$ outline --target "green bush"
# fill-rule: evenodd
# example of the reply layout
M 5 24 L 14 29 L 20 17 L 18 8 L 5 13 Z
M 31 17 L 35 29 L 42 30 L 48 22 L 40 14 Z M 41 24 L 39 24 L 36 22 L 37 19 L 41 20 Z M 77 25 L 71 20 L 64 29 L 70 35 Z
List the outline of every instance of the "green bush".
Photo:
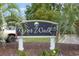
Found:
M 27 55 L 25 51 L 19 51 L 19 50 L 16 52 L 18 56 L 26 56 Z
M 44 56 L 49 56 L 49 52 L 45 50 L 46 51 L 43 51 L 41 55 Z
M 45 56 L 58 56 L 60 54 L 60 50 L 59 49 L 56 49 L 47 51 L 46 50 L 42 52 L 42 54 L 40 55 Z

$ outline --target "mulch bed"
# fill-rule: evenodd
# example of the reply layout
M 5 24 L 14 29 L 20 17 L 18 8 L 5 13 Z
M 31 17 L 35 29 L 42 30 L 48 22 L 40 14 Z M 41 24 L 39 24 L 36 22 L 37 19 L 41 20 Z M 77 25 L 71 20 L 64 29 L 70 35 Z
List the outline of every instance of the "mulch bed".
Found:
M 40 54 L 40 52 L 44 51 L 45 50 L 49 50 L 49 45 L 50 47 L 49 43 L 24 43 L 24 51 L 29 52 L 29 55 L 32 56 L 36 56 Z M 18 47 L 18 43 L 14 42 L 16 43 L 7 43 L 5 48 L 0 45 L 0 56 L 17 56 L 16 51 L 17 53 Z
M 79 44 L 69 44 L 61 43 L 57 43 L 56 46 L 56 48 L 59 48 L 61 52 L 62 55 L 65 56 L 79 56 Z
M 27 50 L 30 54 L 30 56 L 36 56 L 40 54 L 40 52 L 44 51 L 45 50 L 49 50 L 50 44 L 48 43 L 24 43 L 24 49 L 27 53 Z M 77 44 L 67 44 L 61 43 L 57 43 L 56 46 L 56 48 L 59 48 L 61 52 L 62 55 L 65 56 L 78 56 L 79 54 L 79 45 Z M 18 49 L 18 43 L 16 42 L 14 43 L 7 43 L 5 48 L 0 45 L 0 56 L 17 56 L 16 52 Z

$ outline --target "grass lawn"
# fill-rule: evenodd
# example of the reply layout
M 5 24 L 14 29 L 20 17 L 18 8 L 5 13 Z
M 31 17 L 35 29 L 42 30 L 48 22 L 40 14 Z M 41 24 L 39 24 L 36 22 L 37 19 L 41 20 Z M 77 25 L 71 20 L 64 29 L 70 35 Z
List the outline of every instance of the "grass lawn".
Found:
M 24 38 L 24 42 L 49 42 L 50 41 L 49 38 Z

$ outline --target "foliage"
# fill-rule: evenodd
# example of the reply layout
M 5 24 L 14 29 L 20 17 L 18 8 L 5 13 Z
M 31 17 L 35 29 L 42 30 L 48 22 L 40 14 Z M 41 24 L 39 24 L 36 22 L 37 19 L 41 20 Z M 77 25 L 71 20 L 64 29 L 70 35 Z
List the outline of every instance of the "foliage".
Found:
M 3 3 L 1 4 L 0 5 L 0 23 L 1 21 L 0 26 L 4 25 L 2 24 L 6 24 L 5 27 L 7 27 L 9 25 L 15 26 L 18 27 L 16 26 L 22 27 L 21 23 L 22 19 L 21 21 L 22 17 L 20 15 L 20 10 L 18 6 L 16 5 L 18 4 L 12 3 Z M 7 15 L 3 15 L 6 13 L 7 13 Z
M 43 20 L 51 20 L 49 21 L 60 19 L 58 18 L 60 14 L 60 12 L 58 11 L 54 11 L 51 6 L 51 4 L 47 4 L 39 3 L 37 4 L 32 4 L 32 6 L 27 7 L 27 9 L 25 13 L 26 15 L 26 19 L 29 20 L 38 20 L 36 19 Z
M 11 21 L 11 19 L 16 19 L 18 21 L 18 19 L 16 19 L 16 17 L 18 18 L 17 14 L 20 12 L 19 8 L 18 7 L 16 4 L 13 3 L 8 3 L 8 4 L 7 3 L 2 3 L 2 4 L 0 3 L 0 9 L 1 11 L 0 11 L 0 22 L 3 24 L 3 23 L 6 23 L 6 22 L 8 23 L 9 21 Z M 7 16 L 3 14 L 8 13 Z M 8 18 L 7 20 L 6 18 Z M 10 17 L 11 17 L 11 18 Z M 10 18 L 10 19 L 9 18 Z M 7 21 L 8 20 L 8 21 Z
M 60 32 L 67 33 L 76 33 L 75 30 L 74 24 L 75 26 L 74 22 L 79 19 L 77 19 L 78 17 L 78 10 L 77 12 L 78 8 L 76 7 L 79 7 L 75 4 L 64 4 L 63 13 L 60 23 L 60 29 L 61 27 Z
M 26 17 L 26 19 L 29 20 L 47 20 L 51 21 L 56 22 L 58 23 L 59 31 L 62 35 L 67 33 L 68 34 L 76 33 L 76 30 L 74 26 L 75 26 L 75 21 L 78 20 L 79 20 L 79 10 L 78 12 L 79 8 L 78 4 L 70 4 L 72 3 L 69 4 L 65 3 L 67 4 L 63 4 L 49 3 L 45 4 L 43 3 L 39 3 L 37 4 L 31 4 L 31 6 L 28 6 L 26 9 L 26 13 L 25 11 Z
M 58 56 L 60 53 L 59 49 L 55 49 L 47 51 L 46 50 L 42 52 L 42 54 L 40 55 L 45 56 Z
M 12 24 L 16 24 L 16 21 L 14 19 L 16 18 L 17 15 L 20 11 L 17 5 L 13 3 L 0 3 L 0 27 L 2 27 L 3 29 L 6 29 L 9 22 L 10 21 Z M 3 46 L 6 46 L 4 45 L 6 42 L 5 38 L 1 38 L 3 43 L 2 42 Z M 18 16 L 16 20 L 17 20 L 17 22 L 19 22 L 18 18 L 19 19 L 19 17 Z M 9 17 L 6 16 L 10 16 L 11 18 L 10 20 Z M 14 20 L 14 22 L 12 20 Z M 7 20 L 9 20 L 7 21 Z M 6 14 L 7 14 L 7 15 Z M 14 16 L 14 17 L 13 16 Z M 8 19 L 7 18 L 8 18 Z M 13 18 L 13 19 L 12 19 Z M 11 19 L 12 19 L 12 20 Z M 10 24 L 9 24 L 10 25 Z M 3 34 L 3 33 L 2 33 Z
M 27 55 L 25 51 L 19 51 L 19 50 L 16 52 L 18 56 L 26 56 Z

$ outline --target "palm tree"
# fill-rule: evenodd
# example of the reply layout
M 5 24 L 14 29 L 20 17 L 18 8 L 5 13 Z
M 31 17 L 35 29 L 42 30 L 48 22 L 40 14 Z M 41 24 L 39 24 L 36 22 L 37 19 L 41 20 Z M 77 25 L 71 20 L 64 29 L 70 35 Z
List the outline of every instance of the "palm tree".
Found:
M 4 14 L 4 13 L 8 12 L 12 14 L 11 12 L 15 10 L 17 10 L 18 13 L 20 11 L 17 5 L 12 3 L 9 4 L 5 3 L 0 3 L 0 22 L 1 22 L 0 26 L 2 26 L 4 30 L 6 28 L 7 24 Z M 5 39 L 3 38 L 2 40 L 3 44 L 3 48 L 5 44 Z M 8 15 L 9 15 L 9 14 L 8 13 Z
M 62 22 L 61 25 L 61 31 L 63 31 L 63 33 L 68 33 L 73 34 L 71 33 L 76 33 L 75 30 L 75 26 L 74 28 L 75 24 L 74 24 L 77 19 L 78 21 L 79 16 L 78 15 L 79 12 L 77 11 L 79 10 L 77 5 L 75 4 L 64 4 L 63 13 L 63 15 L 61 21 Z

